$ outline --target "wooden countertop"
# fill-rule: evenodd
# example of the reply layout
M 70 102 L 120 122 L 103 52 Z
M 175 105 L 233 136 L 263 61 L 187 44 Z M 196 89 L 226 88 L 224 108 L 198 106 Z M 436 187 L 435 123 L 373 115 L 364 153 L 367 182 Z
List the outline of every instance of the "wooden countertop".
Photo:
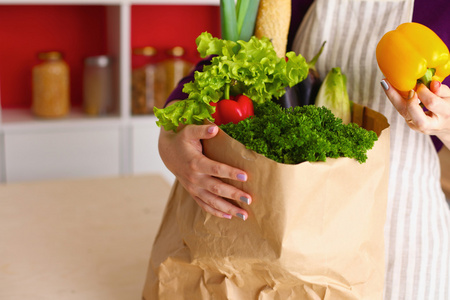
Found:
M 0 185 L 0 300 L 32 299 L 85 300 L 140 300 L 153 241 L 158 230 L 171 185 L 161 177 L 149 175 L 145 176 L 62 181 L 25 183 Z

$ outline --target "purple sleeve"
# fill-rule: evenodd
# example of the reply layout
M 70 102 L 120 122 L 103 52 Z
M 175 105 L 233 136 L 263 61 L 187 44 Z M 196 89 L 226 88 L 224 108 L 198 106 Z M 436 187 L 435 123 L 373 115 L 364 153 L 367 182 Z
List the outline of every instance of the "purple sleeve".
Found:
M 420 23 L 428 27 L 434 31 L 443 41 L 448 47 L 450 44 L 450 31 L 447 29 L 450 24 L 448 16 L 450 13 L 450 5 L 448 5 L 448 0 L 434 0 L 431 6 L 429 0 L 415 0 L 414 5 L 413 17 L 413 21 Z M 443 143 L 435 136 L 431 136 L 432 140 L 437 151 L 441 150 Z M 450 86 L 450 77 L 448 77 L 442 82 L 445 84 Z
M 450 26 L 450 22 L 448 17 L 450 14 L 450 6 L 448 0 L 433 0 L 432 5 L 429 0 L 415 0 L 414 5 L 413 17 L 413 21 L 420 23 L 428 27 L 434 31 L 443 41 L 447 46 L 450 46 L 450 32 L 447 28 Z M 450 77 L 448 77 L 442 82 L 447 85 L 450 85 Z
M 188 94 L 187 94 L 182 91 L 185 83 L 188 83 L 194 80 L 194 75 L 196 71 L 202 71 L 204 66 L 210 63 L 211 57 L 208 57 L 198 62 L 195 67 L 190 73 L 190 74 L 180 80 L 178 84 L 171 93 L 167 99 L 165 103 L 164 107 L 170 102 L 174 100 L 184 100 L 188 98 Z
M 291 19 L 289 31 L 288 36 L 287 50 L 290 51 L 292 48 L 292 44 L 296 34 L 297 30 L 299 27 L 304 16 L 311 5 L 314 1 L 315 0 L 292 0 L 291 3 Z

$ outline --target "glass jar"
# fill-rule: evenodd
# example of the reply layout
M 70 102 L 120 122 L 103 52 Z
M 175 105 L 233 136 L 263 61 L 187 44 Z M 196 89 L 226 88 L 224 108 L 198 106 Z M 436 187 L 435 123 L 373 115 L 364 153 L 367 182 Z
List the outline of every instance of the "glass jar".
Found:
M 88 57 L 84 60 L 83 81 L 83 108 L 85 113 L 92 116 L 103 115 L 113 112 L 115 99 L 113 79 L 112 58 L 105 55 L 95 56 Z
M 162 95 L 164 83 L 164 77 L 159 74 L 159 70 L 156 61 L 157 50 L 153 47 L 147 46 L 148 47 L 137 48 L 133 49 L 132 65 L 131 92 L 132 103 L 131 104 L 132 114 L 138 115 L 143 114 L 152 114 L 154 105 L 157 101 L 156 99 Z
M 167 98 L 171 93 L 178 83 L 182 78 L 189 74 L 192 69 L 194 65 L 185 59 L 185 51 L 183 47 L 177 46 L 171 49 L 167 52 L 168 58 L 163 62 L 166 79 L 166 85 L 165 92 L 163 97 L 164 101 L 162 104 L 158 103 L 157 108 L 160 105 L 164 105 L 164 103 Z
M 38 53 L 39 63 L 32 68 L 32 111 L 36 116 L 46 118 L 56 118 L 66 116 L 70 109 L 70 89 L 69 66 L 63 59 L 61 53 L 56 51 L 52 51 L 48 52 L 42 52 Z

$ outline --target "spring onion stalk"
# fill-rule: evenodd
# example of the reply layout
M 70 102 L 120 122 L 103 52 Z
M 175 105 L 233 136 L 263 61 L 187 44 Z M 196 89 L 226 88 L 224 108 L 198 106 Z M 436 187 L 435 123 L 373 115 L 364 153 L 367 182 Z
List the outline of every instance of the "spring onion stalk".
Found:
M 237 22 L 235 5 L 234 0 L 220 0 L 221 25 L 222 35 L 222 39 L 227 40 L 234 41 L 238 41 L 238 35 Z
M 222 39 L 236 42 L 238 40 L 249 41 L 254 32 L 256 19 L 260 0 L 237 0 L 236 5 L 234 0 L 220 0 L 221 21 Z
M 254 33 L 255 26 L 258 9 L 260 0 L 237 0 L 236 10 L 237 18 L 237 25 L 239 37 L 240 40 L 248 41 Z

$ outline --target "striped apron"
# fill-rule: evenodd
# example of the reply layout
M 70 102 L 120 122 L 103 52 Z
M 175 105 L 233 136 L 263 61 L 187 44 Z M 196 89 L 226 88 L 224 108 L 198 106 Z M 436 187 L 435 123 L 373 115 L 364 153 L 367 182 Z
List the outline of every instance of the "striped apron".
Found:
M 303 55 L 307 60 L 312 58 L 319 49 L 323 41 L 328 41 L 316 67 L 323 78 L 332 67 L 340 67 L 348 79 L 347 84 L 350 100 L 368 106 L 386 116 L 391 126 L 391 158 L 388 207 L 385 234 L 386 267 L 384 299 L 396 299 L 450 300 L 450 212 L 440 185 L 440 166 L 437 154 L 429 136 L 411 130 L 387 98 L 379 84 L 383 77 L 377 66 L 375 55 L 376 44 L 385 32 L 395 29 L 401 23 L 411 21 L 414 0 L 316 0 L 310 8 L 297 32 L 293 45 L 293 50 Z

